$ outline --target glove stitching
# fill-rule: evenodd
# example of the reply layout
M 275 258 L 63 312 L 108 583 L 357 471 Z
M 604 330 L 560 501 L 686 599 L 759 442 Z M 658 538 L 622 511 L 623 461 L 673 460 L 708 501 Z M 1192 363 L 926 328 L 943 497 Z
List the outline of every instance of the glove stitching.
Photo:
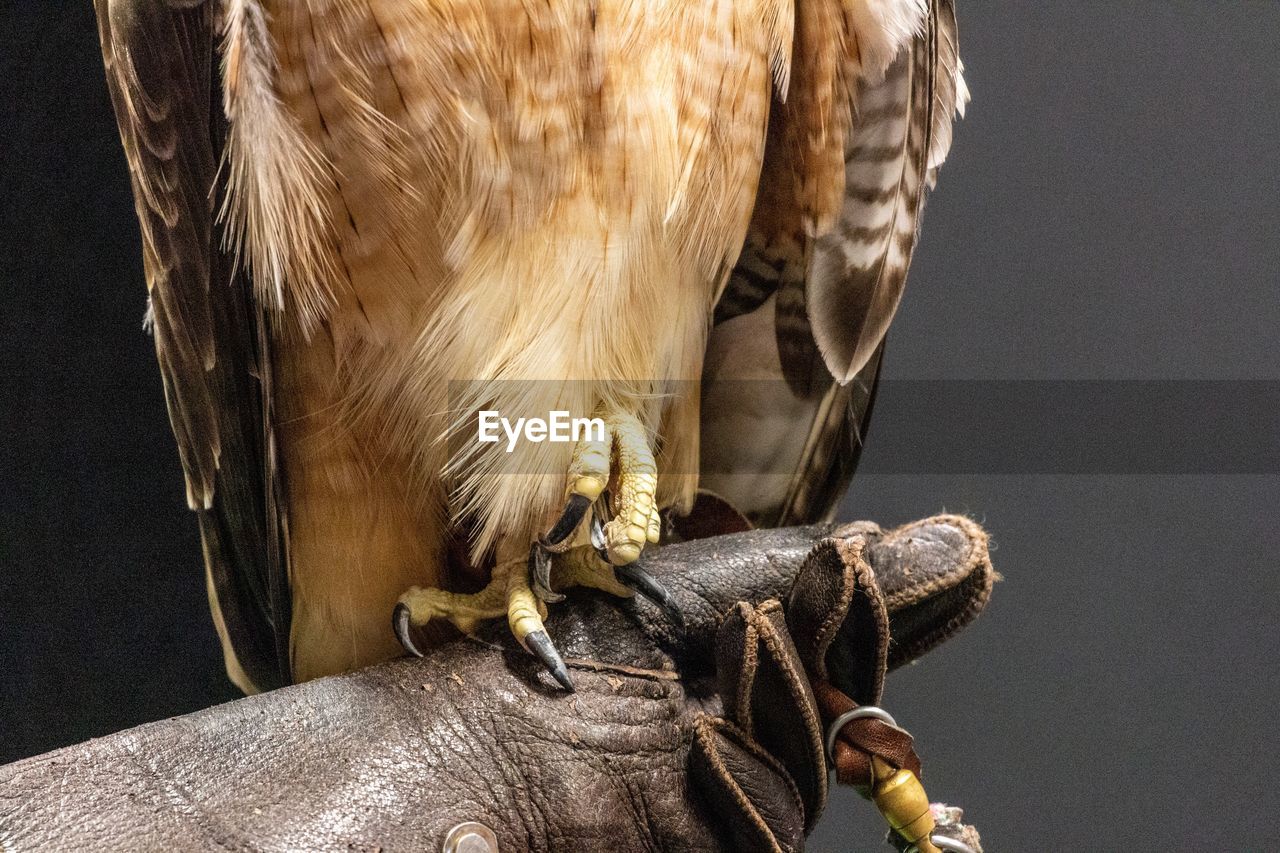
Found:
M 819 560 L 821 551 L 832 551 L 841 566 L 841 588 L 839 597 L 830 611 L 826 619 L 822 622 L 816 635 L 811 664 L 814 668 L 817 676 L 823 679 L 827 678 L 825 652 L 847 615 L 851 605 L 856 583 L 851 565 L 845 558 L 840 547 L 841 540 L 829 538 L 817 545 L 806 559 L 806 563 Z M 859 535 L 846 540 L 849 544 L 848 549 L 860 553 L 864 539 Z
M 895 648 L 891 669 L 924 653 L 957 632 L 975 619 L 985 609 L 992 592 L 992 583 L 989 581 L 984 583 L 976 596 L 971 597 L 965 608 L 941 626 L 925 634 L 914 642 L 911 646 L 902 648 L 900 652 Z
M 783 608 L 778 600 L 770 600 L 759 606 L 756 612 L 760 622 L 760 637 L 782 676 L 792 700 L 791 705 L 799 708 L 804 732 L 808 741 L 809 757 L 816 772 L 817 789 L 812 809 L 806 808 L 806 827 L 810 829 L 825 807 L 828 795 L 824 751 L 822 739 L 822 727 L 812 692 L 809 688 L 806 674 L 795 667 L 796 655 L 787 654 L 785 638 L 776 624 L 768 617 L 774 615 L 783 618 Z
M 769 619 L 762 619 L 760 635 L 771 655 L 774 662 L 782 673 L 791 693 L 803 716 L 804 727 L 809 736 L 810 746 L 813 755 L 821 756 L 824 749 L 821 736 L 822 726 L 816 711 L 816 705 L 808 688 L 806 676 L 795 668 L 792 656 L 785 653 L 782 639 L 775 625 Z M 782 610 L 780 603 L 772 599 L 758 608 L 757 613 L 775 612 L 781 614 Z
M 564 658 L 565 665 L 578 669 L 591 672 L 604 673 L 611 672 L 627 676 L 666 682 L 684 681 L 682 674 L 677 671 L 643 668 L 611 663 L 595 659 L 579 658 Z
M 742 667 L 738 675 L 738 685 L 735 710 L 738 724 L 746 733 L 754 730 L 753 712 L 751 705 L 751 695 L 753 691 L 759 663 L 758 650 L 759 632 L 756 626 L 754 613 L 750 605 L 744 602 L 739 604 L 739 612 L 743 618 L 744 628 Z
M 900 527 L 890 533 L 886 539 L 891 540 L 914 529 L 947 525 L 957 528 L 963 535 L 968 545 L 968 554 L 962 563 L 946 573 L 922 585 L 913 585 L 899 592 L 886 596 L 886 606 L 893 610 L 919 602 L 955 586 L 984 563 L 990 563 L 987 545 L 989 537 L 975 522 L 962 516 L 941 515 Z
M 733 734 L 735 743 L 776 773 L 786 786 L 799 813 L 804 814 L 804 806 L 798 790 L 785 767 L 773 756 L 763 749 L 731 721 L 705 716 L 695 722 L 696 735 L 704 741 L 703 753 L 712 763 L 717 775 L 727 786 L 731 795 L 742 811 L 757 829 L 762 837 L 770 840 L 772 850 L 778 853 L 787 853 L 778 843 L 772 830 L 723 762 L 715 745 L 716 729 L 723 729 L 726 735 Z

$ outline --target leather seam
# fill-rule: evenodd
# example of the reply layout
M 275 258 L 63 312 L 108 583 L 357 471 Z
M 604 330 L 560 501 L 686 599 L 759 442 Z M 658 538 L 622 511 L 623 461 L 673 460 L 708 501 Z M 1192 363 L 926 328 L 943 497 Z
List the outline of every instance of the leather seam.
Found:
M 822 741 L 822 726 L 816 711 L 816 702 L 807 688 L 808 683 L 803 673 L 796 670 L 793 658 L 784 653 L 782 638 L 773 622 L 767 618 L 768 613 L 776 613 L 781 617 L 783 613 L 781 605 L 777 600 L 769 600 L 756 609 L 761 618 L 760 636 L 787 684 L 803 717 L 804 729 L 808 739 L 811 757 L 816 755 L 818 764 L 822 771 L 819 783 L 818 799 L 812 815 L 806 815 L 806 826 L 811 827 L 811 822 L 824 809 L 827 797 L 824 749 Z
M 717 775 L 726 785 L 731 796 L 759 832 L 761 837 L 770 839 L 774 851 L 782 852 L 771 829 L 729 770 L 725 766 L 716 746 L 715 737 L 721 733 L 715 729 L 722 728 L 739 736 L 736 740 L 738 745 L 758 759 L 762 757 L 751 745 L 749 738 L 730 721 L 704 717 L 695 723 L 698 733 L 707 743 L 702 753 L 710 760 Z M 782 778 L 792 790 L 793 796 L 800 807 L 798 791 L 794 789 L 794 784 L 783 772 Z M 763 756 L 770 759 L 769 766 L 775 770 L 780 769 L 767 754 Z
M 814 666 L 818 677 L 825 679 L 829 676 L 826 669 L 825 655 L 839 628 L 847 617 L 852 601 L 856 585 L 856 578 L 851 567 L 844 557 L 839 540 L 828 538 L 817 546 L 810 556 L 815 557 L 819 549 L 830 548 L 841 565 L 841 587 L 839 599 L 819 628 L 815 640 Z M 847 540 L 852 545 L 856 542 L 858 551 L 865 542 L 860 535 Z
M 958 566 L 922 585 L 917 585 L 886 597 L 886 605 L 891 611 L 918 603 L 941 592 L 955 587 L 984 563 L 989 563 L 988 536 L 975 522 L 962 516 L 940 515 L 901 527 L 891 532 L 889 538 L 926 526 L 949 525 L 958 529 L 964 536 L 969 547 L 967 556 Z

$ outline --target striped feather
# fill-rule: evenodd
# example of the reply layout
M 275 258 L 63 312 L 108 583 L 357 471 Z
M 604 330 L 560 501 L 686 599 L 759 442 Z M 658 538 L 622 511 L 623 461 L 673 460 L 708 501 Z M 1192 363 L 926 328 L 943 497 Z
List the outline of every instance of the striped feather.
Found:
M 927 35 L 917 37 L 913 51 L 904 51 L 877 85 L 862 84 L 857 92 L 854 126 L 846 141 L 844 202 L 835 228 L 815 242 L 806 290 L 813 336 L 832 375 L 841 383 L 850 380 L 867 362 L 887 330 L 902 294 L 915 237 L 923 187 L 930 126 L 930 55 Z
M 969 100 L 960 61 L 952 0 L 930 0 L 927 22 L 894 57 L 881 38 L 853 38 L 869 67 L 847 71 L 853 86 L 845 125 L 820 138 L 842 140 L 844 175 L 822 179 L 839 185 L 842 199 L 834 227 L 822 233 L 811 191 L 811 173 L 822 161 L 787 156 L 795 148 L 783 143 L 793 126 L 816 121 L 780 107 L 771 118 L 770 139 L 756 212 L 748 240 L 717 307 L 704 386 L 703 448 L 723 446 L 708 462 L 717 469 L 703 480 L 763 525 L 812 521 L 830 514 L 848 486 L 869 419 L 885 336 L 903 292 L 925 195 L 950 148 L 953 118 Z M 882 34 L 909 33 L 913 3 L 869 2 L 845 4 L 846 21 L 864 36 L 877 21 Z M 758 340 L 763 325 L 745 317 L 768 314 L 776 339 L 772 347 L 762 348 Z M 812 83 L 812 64 L 796 63 L 791 90 Z M 794 429 L 780 429 L 775 415 L 784 410 Z M 760 465 L 770 465 L 775 476 L 760 477 Z M 774 383 L 738 381 L 772 375 Z M 790 389 L 789 400 L 778 394 L 782 383 Z M 828 120 L 839 112 L 828 106 Z

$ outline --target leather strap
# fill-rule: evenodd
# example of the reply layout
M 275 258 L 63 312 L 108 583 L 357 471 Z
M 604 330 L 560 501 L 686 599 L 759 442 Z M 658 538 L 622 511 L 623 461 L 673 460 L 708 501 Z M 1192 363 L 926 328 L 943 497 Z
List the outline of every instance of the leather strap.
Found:
M 921 761 L 915 752 L 911 735 L 878 719 L 868 717 L 851 720 L 843 726 L 837 736 L 834 749 L 837 777 L 840 783 L 852 786 L 865 796 L 869 795 L 874 780 L 872 757 L 878 757 L 896 768 L 906 768 L 919 777 L 921 773 Z M 822 681 L 813 683 L 814 694 L 823 719 L 832 722 L 841 715 L 858 707 L 855 702 L 828 682 Z

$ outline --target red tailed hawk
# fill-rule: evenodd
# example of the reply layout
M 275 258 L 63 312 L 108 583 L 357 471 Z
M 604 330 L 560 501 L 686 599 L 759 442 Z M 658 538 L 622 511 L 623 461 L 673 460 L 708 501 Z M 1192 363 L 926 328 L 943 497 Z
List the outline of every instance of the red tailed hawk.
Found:
M 686 511 L 701 480 L 762 525 L 815 519 L 831 510 L 850 476 L 886 330 L 902 292 L 924 194 L 949 147 L 953 117 L 966 101 L 950 0 L 96 0 L 107 75 L 136 194 L 156 347 L 191 504 L 201 522 L 211 602 L 232 679 L 248 691 L 349 669 L 397 654 L 389 614 L 410 646 L 501 616 L 567 688 L 569 675 L 542 627 L 546 604 L 574 583 L 664 597 L 634 561 L 661 536 L 660 511 Z M 572 441 L 479 442 L 477 413 L 598 420 L 604 431 Z

